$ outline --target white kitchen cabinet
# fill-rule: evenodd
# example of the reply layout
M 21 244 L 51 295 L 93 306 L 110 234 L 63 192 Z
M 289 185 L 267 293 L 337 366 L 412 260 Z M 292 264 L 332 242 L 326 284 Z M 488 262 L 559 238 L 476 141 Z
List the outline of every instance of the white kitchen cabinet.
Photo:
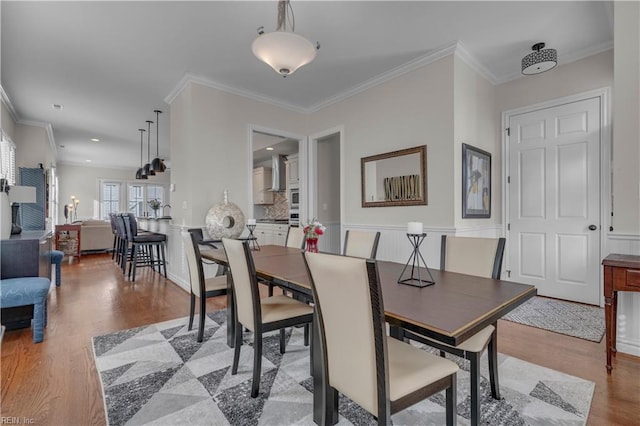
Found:
M 288 229 L 288 225 L 282 224 L 274 224 L 272 227 L 273 236 L 272 239 L 272 244 L 276 245 L 285 246 L 286 244 L 286 240 Z
M 253 204 L 273 204 L 273 192 L 267 190 L 271 187 L 272 173 L 272 169 L 267 167 L 260 167 L 253 169 Z
M 296 185 L 299 184 L 299 163 L 298 154 L 293 154 L 288 156 L 288 183 Z
M 254 231 L 254 235 L 257 239 L 257 241 L 260 246 L 272 244 L 273 238 L 273 233 L 272 224 L 266 223 L 257 223 Z
M 285 246 L 288 229 L 288 224 L 261 223 L 257 223 L 256 227 L 254 231 L 254 235 L 257 239 L 259 246 L 268 245 L 278 245 Z

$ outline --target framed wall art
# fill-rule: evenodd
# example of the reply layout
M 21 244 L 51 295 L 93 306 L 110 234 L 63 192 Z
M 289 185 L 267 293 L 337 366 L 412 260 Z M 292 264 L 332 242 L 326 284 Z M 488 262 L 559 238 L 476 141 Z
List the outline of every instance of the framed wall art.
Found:
M 462 143 L 462 218 L 491 218 L 491 154 L 478 148 Z

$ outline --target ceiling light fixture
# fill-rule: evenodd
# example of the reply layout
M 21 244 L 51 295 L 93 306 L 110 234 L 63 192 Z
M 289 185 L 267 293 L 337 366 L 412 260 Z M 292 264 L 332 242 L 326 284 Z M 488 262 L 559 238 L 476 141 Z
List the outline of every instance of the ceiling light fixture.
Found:
M 94 142 L 98 142 L 101 140 L 97 138 L 93 138 L 91 139 L 90 140 L 90 141 Z
M 147 161 L 149 161 L 145 164 L 144 169 L 145 175 L 150 176 L 155 176 L 155 172 L 152 168 L 150 158 L 150 127 L 153 122 L 154 121 L 147 120 L 148 128 L 148 157 Z
M 54 110 L 61 110 L 63 109 L 63 105 L 59 104 L 53 104 L 52 107 Z
M 266 150 L 268 151 L 272 151 L 275 149 L 272 147 L 267 147 Z
M 533 45 L 532 48 L 533 52 L 524 57 L 521 62 L 522 74 L 529 75 L 538 74 L 549 70 L 553 68 L 557 65 L 557 51 L 554 49 L 544 49 L 546 43 L 540 42 Z
M 159 114 L 163 112 L 159 110 L 153 110 L 156 114 L 156 136 L 157 154 L 156 158 L 153 159 L 152 164 L 153 170 L 157 173 L 163 173 L 166 169 L 166 165 L 164 164 L 164 160 L 159 157 Z
M 299 68 L 313 61 L 320 46 L 317 41 L 315 45 L 304 37 L 294 33 L 295 29 L 295 18 L 289 0 L 279 0 L 277 8 L 277 27 L 274 32 L 264 33 L 264 27 L 260 26 L 257 30 L 259 35 L 254 41 L 252 45 L 252 51 L 256 57 L 267 64 L 277 72 L 284 77 L 292 74 Z M 287 23 L 290 30 L 291 31 L 287 31 Z
M 145 132 L 145 129 L 139 129 L 140 133 L 140 139 L 141 155 L 141 159 L 140 161 L 141 167 L 137 170 L 136 175 L 136 179 L 148 179 L 148 178 L 145 173 L 145 171 L 143 165 L 143 132 Z

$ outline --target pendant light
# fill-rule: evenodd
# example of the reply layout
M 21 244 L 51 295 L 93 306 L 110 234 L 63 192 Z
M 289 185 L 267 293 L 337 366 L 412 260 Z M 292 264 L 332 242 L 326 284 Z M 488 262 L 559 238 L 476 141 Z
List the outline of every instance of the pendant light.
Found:
M 141 163 L 141 167 L 137 170 L 136 175 L 136 179 L 148 179 L 143 166 L 143 132 L 145 132 L 145 129 L 139 129 L 140 133 L 141 158 L 140 165 Z
M 157 173 L 163 173 L 166 169 L 166 165 L 164 164 L 164 160 L 159 157 L 159 114 L 163 112 L 159 110 L 153 110 L 156 114 L 156 128 L 157 126 L 156 134 L 157 156 L 153 159 L 152 164 L 153 170 Z
M 148 138 L 148 157 L 147 162 L 144 167 L 145 173 L 148 176 L 155 176 L 155 172 L 152 168 L 150 162 L 150 128 L 153 121 L 147 120 L 148 128 L 148 134 L 147 132 Z
M 277 7 L 277 30 L 266 34 L 263 27 L 258 28 L 258 36 L 254 41 L 252 45 L 252 50 L 255 56 L 260 60 L 264 62 L 283 77 L 293 74 L 297 69 L 313 61 L 321 45 L 317 42 L 314 44 L 302 36 L 295 33 L 295 20 L 289 0 L 279 0 Z

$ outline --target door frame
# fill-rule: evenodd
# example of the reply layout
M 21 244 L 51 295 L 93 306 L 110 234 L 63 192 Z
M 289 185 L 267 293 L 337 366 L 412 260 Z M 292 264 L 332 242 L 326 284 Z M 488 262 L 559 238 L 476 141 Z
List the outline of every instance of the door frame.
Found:
M 253 217 L 253 210 L 254 206 L 253 201 L 253 135 L 254 131 L 275 135 L 298 140 L 299 158 L 299 171 L 307 167 L 306 161 L 308 146 L 308 137 L 288 131 L 252 124 L 248 124 L 247 129 L 247 160 L 248 168 L 247 175 L 248 189 L 248 206 L 251 213 L 251 217 Z M 306 191 L 308 183 L 305 175 L 300 173 L 300 182 L 299 184 L 301 192 Z M 308 206 L 302 198 L 300 205 L 300 216 L 306 213 Z
M 508 235 L 507 227 L 510 222 L 509 211 L 508 207 L 510 202 L 507 178 L 510 174 L 509 163 L 509 136 L 507 131 L 511 116 L 522 114 L 594 98 L 599 98 L 601 107 L 600 112 L 600 190 L 599 198 L 600 210 L 599 236 L 600 240 L 599 254 L 601 259 L 608 250 L 608 237 L 613 211 L 611 193 L 611 113 L 610 105 L 611 87 L 605 87 L 583 92 L 513 109 L 503 111 L 501 115 L 502 141 L 502 169 L 503 173 L 502 180 L 502 216 L 504 220 L 502 226 L 503 235 Z M 599 305 L 604 307 L 603 286 L 603 277 L 602 268 L 600 268 L 599 283 Z M 505 256 L 503 270 L 510 270 L 510 256 Z M 509 238 L 506 245 L 510 244 Z M 505 252 L 509 252 L 506 246 Z
M 344 189 L 345 185 L 344 178 L 345 174 L 344 131 L 344 126 L 340 125 L 309 135 L 308 138 L 309 151 L 308 149 L 307 186 L 307 198 L 309 218 L 313 217 L 317 217 L 317 175 L 318 171 L 317 166 L 317 148 L 318 140 L 335 134 L 339 134 L 340 166 L 340 248 L 343 247 L 344 241 L 343 241 L 345 217 L 344 206 L 345 208 Z

